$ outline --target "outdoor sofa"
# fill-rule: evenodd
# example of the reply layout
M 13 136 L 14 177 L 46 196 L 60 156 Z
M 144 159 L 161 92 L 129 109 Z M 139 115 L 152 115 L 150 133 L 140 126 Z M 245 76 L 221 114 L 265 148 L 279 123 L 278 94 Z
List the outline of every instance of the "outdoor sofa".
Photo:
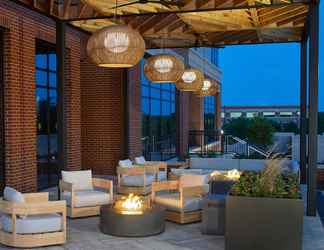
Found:
M 179 177 L 184 174 L 188 174 L 189 173 L 199 175 L 210 175 L 214 170 L 221 171 L 227 171 L 231 170 L 236 169 L 241 172 L 246 171 L 261 171 L 266 165 L 267 160 L 253 159 L 235 159 L 213 158 L 200 158 L 190 158 L 189 160 L 188 169 L 171 169 L 171 175 Z M 300 171 L 299 169 L 299 165 L 297 161 L 289 160 L 284 160 L 283 167 L 284 167 L 283 171 L 289 171 L 299 176 Z

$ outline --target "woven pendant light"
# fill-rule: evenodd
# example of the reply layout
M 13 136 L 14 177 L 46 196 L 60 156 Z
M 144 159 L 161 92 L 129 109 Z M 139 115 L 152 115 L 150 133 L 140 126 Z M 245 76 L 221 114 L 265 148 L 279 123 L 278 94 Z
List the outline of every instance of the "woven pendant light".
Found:
M 144 72 L 147 79 L 154 83 L 170 83 L 178 81 L 179 79 L 182 75 L 185 67 L 182 61 L 180 60 L 175 56 L 168 54 L 158 54 L 160 55 L 155 55 L 148 58 L 144 66 Z
M 120 68 L 126 68 L 131 67 L 135 65 L 140 61 L 144 54 L 145 50 L 145 43 L 141 35 L 136 31 L 132 29 L 126 25 L 112 25 L 97 31 L 92 35 L 88 41 L 87 47 L 87 51 L 88 55 L 92 60 L 95 64 L 101 67 Z
M 176 82 L 176 86 L 178 90 L 183 91 L 190 91 L 194 92 L 197 91 L 203 87 L 203 82 L 204 78 L 203 74 L 200 70 L 196 69 L 186 69 L 179 80 Z
M 220 85 L 216 81 L 208 79 L 205 79 L 203 82 L 203 87 L 199 90 L 195 92 L 195 94 L 201 97 L 208 96 L 214 96 L 215 94 L 220 92 Z

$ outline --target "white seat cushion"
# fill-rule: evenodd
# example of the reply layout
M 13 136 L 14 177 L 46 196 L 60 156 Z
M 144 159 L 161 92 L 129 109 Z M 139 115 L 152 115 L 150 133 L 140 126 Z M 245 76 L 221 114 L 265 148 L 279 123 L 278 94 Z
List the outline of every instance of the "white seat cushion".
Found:
M 135 157 L 135 163 L 139 165 L 144 165 L 146 162 L 145 158 L 142 156 L 138 157 Z
M 75 194 L 75 202 L 74 206 L 77 207 L 90 207 L 104 205 L 109 204 L 110 200 L 110 195 L 107 193 L 102 191 L 96 190 L 85 190 L 81 191 L 76 191 Z M 71 193 L 69 192 L 64 192 L 61 199 L 66 200 L 68 206 L 71 206 Z
M 186 212 L 195 211 L 202 209 L 203 199 L 198 197 L 193 197 L 185 198 L 184 208 L 181 208 L 180 201 L 180 195 L 177 191 L 176 193 L 158 194 L 155 197 L 155 198 L 154 202 L 165 207 L 169 210 L 174 211 L 182 211 Z
M 158 176 L 158 181 L 166 181 L 167 179 L 167 175 L 166 171 L 159 171 Z
M 44 233 L 61 231 L 62 229 L 62 224 L 61 216 L 58 214 L 48 214 L 44 215 L 30 215 L 23 219 L 18 217 L 16 220 L 16 232 L 19 234 L 29 234 Z M 1 218 L 2 229 L 7 232 L 12 232 L 12 221 L 11 216 L 7 215 L 3 215 Z
M 131 176 L 122 176 L 121 181 L 121 185 L 127 186 L 140 187 L 144 186 L 144 175 L 135 175 Z M 147 174 L 146 177 L 146 186 L 148 186 L 152 185 L 152 182 L 155 181 L 155 176 L 151 174 Z
M 120 160 L 119 162 L 119 166 L 122 167 L 129 168 L 127 167 L 132 167 L 133 165 L 131 160 L 127 159 L 125 160 Z
M 71 183 L 73 186 L 74 190 L 89 190 L 93 189 L 92 178 L 92 174 L 91 170 L 84 170 L 80 171 L 62 171 L 62 180 L 65 182 Z

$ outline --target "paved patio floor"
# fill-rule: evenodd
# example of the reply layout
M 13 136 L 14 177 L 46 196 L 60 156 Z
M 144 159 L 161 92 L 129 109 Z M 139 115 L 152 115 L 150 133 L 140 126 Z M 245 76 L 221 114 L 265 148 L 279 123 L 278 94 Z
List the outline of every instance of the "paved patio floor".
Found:
M 200 223 L 196 223 L 187 225 L 179 225 L 171 222 L 167 222 L 165 232 L 159 235 L 145 238 L 124 238 L 105 235 L 101 233 L 98 226 L 99 222 L 99 217 L 90 217 L 88 218 L 68 220 L 67 230 L 68 228 L 67 242 L 65 245 L 42 248 L 37 248 L 46 250 L 101 250 L 105 249 L 114 250 L 203 250 L 224 250 L 224 237 L 218 236 L 203 235 L 200 231 Z M 324 229 L 320 217 L 308 217 L 304 216 L 303 250 L 324 250 Z M 51 199 L 57 199 L 56 189 L 51 189 L 50 192 Z M 302 185 L 302 192 L 305 202 L 306 198 L 306 187 Z M 5 247 L 0 244 L 0 250 L 5 249 L 15 249 Z M 259 249 L 250 249 L 257 250 Z M 293 250 L 295 249 L 286 249 Z
M 145 238 L 122 238 L 101 234 L 98 228 L 99 217 L 93 217 L 91 218 L 68 220 L 68 239 L 66 244 L 62 246 L 58 246 L 43 248 L 40 249 L 53 250 L 69 249 L 74 250 L 100 250 L 102 249 L 117 250 L 200 250 L 204 249 L 209 250 L 224 250 L 224 237 L 203 235 L 200 232 L 200 224 L 198 223 L 187 225 L 179 225 L 167 222 L 165 232 L 159 235 Z M 324 230 L 320 221 L 319 217 L 312 218 L 308 217 L 305 217 L 304 234 L 304 246 L 303 250 L 324 250 Z M 1 246 L 0 246 L 0 249 L 14 249 Z

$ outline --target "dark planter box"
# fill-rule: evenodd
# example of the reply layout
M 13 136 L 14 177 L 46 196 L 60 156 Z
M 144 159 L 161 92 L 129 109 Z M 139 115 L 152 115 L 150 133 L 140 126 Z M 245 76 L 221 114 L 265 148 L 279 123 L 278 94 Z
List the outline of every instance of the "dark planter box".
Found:
M 225 250 L 302 250 L 304 204 L 302 199 L 282 199 L 227 196 L 226 203 L 226 222 L 225 245 Z

